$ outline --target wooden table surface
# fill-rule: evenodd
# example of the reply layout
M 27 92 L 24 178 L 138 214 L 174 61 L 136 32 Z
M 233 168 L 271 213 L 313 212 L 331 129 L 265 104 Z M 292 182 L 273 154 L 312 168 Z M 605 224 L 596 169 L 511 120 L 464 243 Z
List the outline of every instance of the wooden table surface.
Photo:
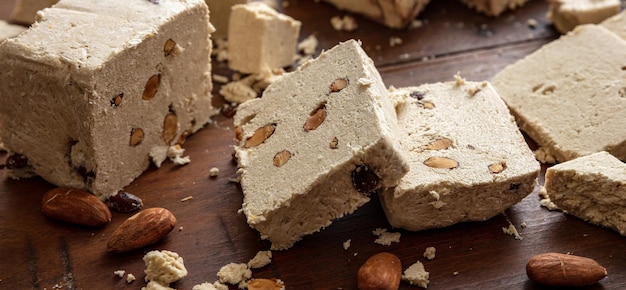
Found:
M 244 216 L 238 213 L 242 202 L 241 188 L 228 180 L 235 177 L 236 166 L 231 157 L 233 141 L 232 119 L 217 115 L 215 122 L 188 139 L 184 146 L 192 160 L 188 166 L 176 167 L 169 163 L 158 169 L 153 167 L 125 189 L 143 198 L 146 207 L 166 207 L 176 215 L 179 224 L 164 240 L 147 248 L 124 254 L 106 253 L 106 242 L 113 230 L 131 214 L 113 213 L 113 221 L 107 227 L 95 229 L 73 226 L 48 219 L 39 211 L 42 194 L 54 186 L 38 178 L 17 181 L 0 178 L 0 289 L 139 289 L 145 285 L 143 256 L 148 250 L 165 249 L 180 253 L 190 274 L 171 286 L 178 289 L 187 289 L 206 281 L 213 282 L 220 267 L 230 262 L 245 263 L 258 251 L 268 249 L 268 243 L 259 239 L 258 233 L 247 226 Z M 593 258 L 608 269 L 609 276 L 598 284 L 584 289 L 626 289 L 626 266 L 625 239 L 616 232 L 587 224 L 577 218 L 542 208 L 536 190 L 520 203 L 488 221 L 458 224 L 447 228 L 414 232 L 402 231 L 401 241 L 387 246 L 375 244 L 373 230 L 380 227 L 395 231 L 388 225 L 376 197 L 353 214 L 339 220 L 320 232 L 306 237 L 289 250 L 275 251 L 272 263 L 264 268 L 252 271 L 255 278 L 281 278 L 289 289 L 356 289 L 356 271 L 368 257 L 379 252 L 388 251 L 400 256 L 404 269 L 419 259 L 430 274 L 428 289 L 545 289 L 528 280 L 525 273 L 525 264 L 532 255 L 547 252 L 571 253 Z M 331 17 L 345 15 L 329 5 L 310 0 L 290 0 L 283 12 L 303 22 L 301 38 L 314 33 L 320 41 L 318 52 L 350 38 L 359 39 L 378 67 L 387 86 L 404 86 L 448 80 L 458 71 L 468 80 L 487 80 L 501 69 L 559 36 L 545 17 L 547 5 L 544 1 L 534 0 L 522 8 L 495 18 L 486 17 L 467 8 L 455 0 L 436 0 L 417 18 L 426 22 L 423 27 L 412 30 L 392 30 L 357 16 L 359 30 L 352 32 L 334 31 L 328 22 Z M 129 284 L 112 273 L 120 268 L 135 275 L 137 280 Z M 7 19 L 14 0 L 0 2 L 0 19 Z M 524 239 L 518 240 L 502 231 L 511 221 Z M 436 259 L 428 260 L 422 256 L 426 247 L 436 247 Z M 228 75 L 226 63 L 213 63 L 217 73 Z M 212 166 L 221 169 L 217 178 L 208 178 Z M 390 37 L 399 37 L 403 43 L 391 47 Z M 344 251 L 342 243 L 351 238 L 351 247 Z M 402 282 L 400 289 L 418 289 Z M 534 28 L 528 25 L 529 20 L 538 22 Z M 191 201 L 180 200 L 193 195 Z M 0 152 L 0 161 L 7 155 Z

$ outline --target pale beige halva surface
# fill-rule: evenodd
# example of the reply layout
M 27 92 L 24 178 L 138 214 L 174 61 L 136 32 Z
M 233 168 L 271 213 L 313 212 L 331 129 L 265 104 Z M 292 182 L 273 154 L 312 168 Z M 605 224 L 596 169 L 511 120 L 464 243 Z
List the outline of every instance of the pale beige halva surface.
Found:
M 36 21 L 36 15 L 38 11 L 45 8 L 50 7 L 60 0 L 17 0 L 15 4 L 14 9 L 10 16 L 11 21 L 22 24 L 29 25 Z
M 548 0 L 551 4 L 548 12 L 548 16 L 552 21 L 557 30 L 562 33 L 566 33 L 579 25 L 586 24 L 596 24 L 620 12 L 620 0 Z
M 502 212 L 532 192 L 535 186 L 540 167 L 516 125 L 507 107 L 489 83 L 466 82 L 459 78 L 456 82 L 438 83 L 390 90 L 390 96 L 396 105 L 401 134 L 399 139 L 409 159 L 410 169 L 397 186 L 380 193 L 380 199 L 389 223 L 394 227 L 414 231 L 448 226 L 459 222 L 472 221 L 484 221 Z M 444 164 L 447 159 L 452 165 Z
M 431 0 L 405 0 L 401 1 L 391 0 L 372 0 L 368 1 L 356 0 L 325 0 L 323 1 L 331 3 L 340 9 L 360 14 L 392 28 L 404 28 L 421 12 L 430 1 Z
M 240 72 L 256 74 L 268 70 L 290 66 L 294 61 L 296 53 L 296 48 L 300 30 L 301 22 L 277 11 L 262 2 L 253 2 L 246 4 L 240 4 L 232 7 L 228 33 L 228 44 L 229 68 Z
M 626 40 L 626 10 L 625 10 L 620 13 L 603 21 L 600 25 L 610 30 L 615 33 L 623 39 Z
M 228 30 L 229 20 L 231 12 L 231 7 L 238 4 L 244 4 L 248 2 L 247 0 L 205 0 L 208 6 L 209 6 L 211 22 L 215 28 L 215 32 L 211 35 L 213 39 L 226 38 L 228 35 Z
M 545 188 L 550 200 L 565 212 L 593 224 L 602 226 L 616 230 L 622 235 L 626 235 L 626 165 L 609 153 L 603 151 L 552 166 L 547 169 L 545 180 Z
M 546 155 L 561 162 L 600 151 L 607 151 L 622 160 L 626 160 L 626 94 L 626 41 L 602 27 L 594 25 L 583 25 L 566 35 L 548 44 L 521 60 L 505 68 L 492 79 L 492 83 L 510 108 L 520 128 L 536 141 Z
M 30 165 L 27 169 L 7 170 L 8 175 L 16 178 L 27 177 L 33 173 L 56 185 L 88 189 L 103 199 L 116 193 L 144 171 L 150 163 L 150 152 L 177 142 L 180 135 L 191 133 L 203 127 L 214 112 L 211 106 L 210 50 L 211 46 L 207 7 L 203 0 L 162 0 L 158 5 L 147 1 L 99 0 L 69 0 L 40 12 L 40 21 L 16 38 L 9 39 L 0 46 L 0 82 L 8 85 L 0 87 L 0 119 L 2 139 L 10 154 L 26 155 Z M 166 118 L 170 128 L 164 133 Z
M 1 42 L 5 39 L 11 37 L 13 37 L 26 30 L 26 27 L 10 24 L 4 21 L 0 20 L 0 42 Z M 4 150 L 4 145 L 1 138 L 1 133 L 0 135 L 0 151 Z M 2 125 L 0 122 L 0 131 L 2 131 Z
M 498 16 L 508 10 L 512 10 L 519 7 L 523 6 L 529 0 L 461 0 L 461 2 L 474 9 L 489 16 Z
M 243 211 L 250 226 L 258 230 L 263 238 L 271 240 L 273 249 L 287 249 L 304 236 L 315 232 L 329 225 L 335 219 L 352 212 L 370 199 L 369 193 L 379 188 L 385 189 L 396 185 L 398 181 L 409 169 L 397 138 L 398 131 L 394 108 L 387 97 L 388 93 L 375 66 L 356 41 L 349 40 L 323 53 L 318 58 L 303 65 L 295 72 L 288 73 L 268 87 L 261 98 L 248 101 L 239 106 L 233 125 L 242 127 L 241 142 L 235 147 L 241 175 L 241 185 L 244 195 Z M 276 130 L 262 144 L 245 147 L 257 129 L 273 124 Z M 304 126 L 310 116 L 325 110 L 326 116 L 317 128 L 306 130 Z M 277 153 L 288 151 L 282 160 L 287 162 L 280 166 L 274 165 Z

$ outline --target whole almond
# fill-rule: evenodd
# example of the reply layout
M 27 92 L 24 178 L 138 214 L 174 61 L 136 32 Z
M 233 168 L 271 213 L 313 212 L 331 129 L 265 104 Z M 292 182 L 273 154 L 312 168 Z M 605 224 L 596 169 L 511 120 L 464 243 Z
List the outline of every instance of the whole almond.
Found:
M 45 193 L 42 199 L 41 211 L 48 217 L 74 224 L 96 227 L 103 226 L 111 221 L 111 213 L 108 207 L 102 201 L 92 194 L 84 190 L 64 187 L 58 187 Z
M 400 259 L 395 255 L 387 252 L 383 252 L 372 256 L 359 268 L 357 276 L 358 289 L 363 290 L 383 290 L 391 289 L 395 290 L 398 289 L 402 275 L 402 268 Z
M 589 258 L 571 255 L 556 253 L 547 253 L 534 256 L 529 260 L 526 266 L 526 271 L 528 278 L 539 284 L 551 286 L 562 286 L 567 287 L 591 285 L 596 283 L 600 280 L 607 276 L 607 272 L 605 268 L 600 265 L 594 260 Z
M 148 208 L 130 217 L 119 226 L 111 235 L 107 244 L 107 250 L 111 252 L 125 252 L 140 248 L 154 243 L 165 237 L 175 226 L 176 222 L 176 218 L 171 212 L 164 208 Z
M 248 290 L 278 290 L 285 289 L 285 286 L 283 281 L 275 278 L 269 279 L 259 278 L 256 278 L 252 279 L 247 282 L 247 286 Z

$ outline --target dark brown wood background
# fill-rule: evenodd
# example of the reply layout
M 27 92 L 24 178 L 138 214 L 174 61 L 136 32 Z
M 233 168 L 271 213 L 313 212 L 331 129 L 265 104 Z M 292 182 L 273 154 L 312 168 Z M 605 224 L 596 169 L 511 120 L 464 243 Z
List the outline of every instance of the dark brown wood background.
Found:
M 235 176 L 236 165 L 231 159 L 233 139 L 232 119 L 217 115 L 215 122 L 191 137 L 184 146 L 193 161 L 188 166 L 176 167 L 169 163 L 158 169 L 152 167 L 126 189 L 144 199 L 145 207 L 166 207 L 178 218 L 177 228 L 163 241 L 144 249 L 125 254 L 106 253 L 106 241 L 114 229 L 131 214 L 114 213 L 111 225 L 98 229 L 78 227 L 47 219 L 40 211 L 40 198 L 54 186 L 38 178 L 18 181 L 0 178 L 0 289 L 139 289 L 145 285 L 142 256 L 149 250 L 165 249 L 177 252 L 184 258 L 190 276 L 170 286 L 180 289 L 190 289 L 194 285 L 207 281 L 213 282 L 220 267 L 231 262 L 246 263 L 257 251 L 268 249 L 268 243 L 260 240 L 256 231 L 248 227 L 243 216 L 237 212 L 242 202 L 242 193 L 237 184 L 228 181 Z M 625 239 L 616 232 L 590 225 L 574 217 L 540 207 L 536 192 L 502 214 L 484 222 L 465 223 L 446 228 L 415 232 L 402 231 L 401 242 L 386 246 L 375 244 L 372 230 L 381 227 L 390 229 L 376 198 L 353 214 L 335 222 L 327 229 L 305 238 L 289 250 L 273 252 L 273 262 L 264 268 L 252 271 L 255 278 L 279 278 L 286 282 L 287 289 L 356 289 L 356 271 L 368 257 L 379 252 L 388 251 L 400 256 L 404 269 L 418 260 L 423 262 L 430 275 L 429 289 L 545 289 L 528 280 L 525 273 L 525 264 L 532 255 L 547 252 L 571 253 L 594 258 L 608 269 L 609 276 L 598 284 L 585 289 L 626 289 L 626 266 Z M 350 38 L 358 39 L 375 62 L 388 86 L 406 86 L 448 80 L 458 71 L 469 80 L 487 80 L 504 67 L 559 36 L 545 17 L 548 5 L 544 1 L 534 0 L 522 8 L 493 19 L 470 10 L 455 0 L 434 0 L 418 18 L 428 23 L 416 30 L 392 30 L 357 16 L 359 30 L 352 32 L 334 31 L 329 23 L 330 17 L 348 14 L 312 0 L 291 0 L 283 12 L 303 22 L 301 39 L 314 33 L 320 41 L 318 52 Z M 134 274 L 138 279 L 130 284 L 112 273 L 120 268 Z M 14 0 L 1 0 L 0 19 L 8 19 Z M 508 219 L 516 226 L 523 239 L 517 240 L 501 231 L 509 225 Z M 437 247 L 436 259 L 430 261 L 422 257 L 425 247 Z M 216 73 L 230 75 L 226 64 L 214 62 Z M 218 178 L 208 178 L 210 167 L 218 167 L 220 171 Z M 404 42 L 391 48 L 389 44 L 389 37 L 399 37 Z M 348 250 L 342 249 L 342 243 L 349 239 L 353 240 Z M 417 289 L 403 282 L 401 289 Z M 527 26 L 529 20 L 538 22 L 535 27 Z M 188 195 L 194 199 L 181 202 Z M 0 152 L 0 161 L 7 155 Z

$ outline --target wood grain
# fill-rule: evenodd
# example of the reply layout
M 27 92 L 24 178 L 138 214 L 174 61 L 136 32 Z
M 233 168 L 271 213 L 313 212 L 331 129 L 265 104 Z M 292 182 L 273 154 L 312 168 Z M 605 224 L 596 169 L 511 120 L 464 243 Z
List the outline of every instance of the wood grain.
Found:
M 178 289 L 190 289 L 195 285 L 206 281 L 213 282 L 221 266 L 232 262 L 245 263 L 259 251 L 270 247 L 246 223 L 244 216 L 238 213 L 242 202 L 241 188 L 229 180 L 236 177 L 236 166 L 231 157 L 233 141 L 232 119 L 217 115 L 214 122 L 188 139 L 184 146 L 192 160 L 190 165 L 179 167 L 167 163 L 159 169 L 152 167 L 125 189 L 143 198 L 145 207 L 166 207 L 177 217 L 178 226 L 166 239 L 152 246 L 125 254 L 106 253 L 106 242 L 113 230 L 131 214 L 114 213 L 112 224 L 100 229 L 78 227 L 47 219 L 40 212 L 40 198 L 52 185 L 39 178 L 15 181 L 3 177 L 0 184 L 0 289 L 139 289 L 145 285 L 142 256 L 149 250 L 164 249 L 175 251 L 184 257 L 189 276 L 171 286 Z M 429 289 L 547 289 L 528 281 L 524 271 L 526 261 L 535 254 L 547 252 L 572 253 L 593 258 L 608 269 L 609 276 L 598 284 L 584 289 L 622 289 L 626 287 L 626 254 L 623 250 L 624 238 L 613 231 L 593 226 L 573 217 L 540 207 L 538 196 L 534 193 L 502 214 L 484 222 L 463 223 L 446 228 L 415 232 L 402 231 L 401 242 L 386 246 L 375 244 L 372 231 L 378 227 L 390 229 L 376 197 L 353 214 L 340 219 L 324 230 L 306 237 L 289 250 L 273 252 L 273 262 L 265 268 L 253 271 L 253 277 L 282 279 L 289 289 L 356 289 L 356 272 L 369 256 L 387 250 L 400 256 L 404 269 L 419 259 L 430 273 Z M 303 22 L 301 38 L 314 33 L 320 41 L 318 52 L 350 38 L 361 39 L 364 47 L 377 64 L 387 85 L 404 86 L 450 80 L 457 71 L 469 80 L 487 80 L 503 67 L 516 61 L 558 36 L 544 17 L 547 5 L 544 1 L 532 1 L 525 7 L 497 18 L 484 17 L 453 0 L 434 0 L 419 18 L 429 23 L 416 30 L 392 30 L 357 16 L 360 29 L 354 32 L 336 32 L 329 26 L 329 17 L 346 14 L 327 4 L 304 0 L 292 0 L 282 11 Z M 119 268 L 135 275 L 137 280 L 129 284 L 112 273 Z M 501 231 L 512 222 L 524 238 L 519 241 Z M 435 260 L 427 260 L 421 255 L 428 246 L 437 247 Z M 226 64 L 214 62 L 216 73 L 231 75 Z M 0 18 L 7 18 L 10 1 L 0 3 Z M 388 39 L 393 36 L 401 37 L 402 44 L 390 47 Z M 220 169 L 218 177 L 210 178 L 209 171 L 213 166 Z M 528 19 L 535 19 L 540 23 L 534 29 L 527 26 Z M 345 251 L 341 244 L 349 238 L 352 246 Z M 403 283 L 399 289 L 418 289 Z M 180 200 L 189 196 L 194 198 L 184 202 Z M 0 161 L 7 155 L 0 152 Z

